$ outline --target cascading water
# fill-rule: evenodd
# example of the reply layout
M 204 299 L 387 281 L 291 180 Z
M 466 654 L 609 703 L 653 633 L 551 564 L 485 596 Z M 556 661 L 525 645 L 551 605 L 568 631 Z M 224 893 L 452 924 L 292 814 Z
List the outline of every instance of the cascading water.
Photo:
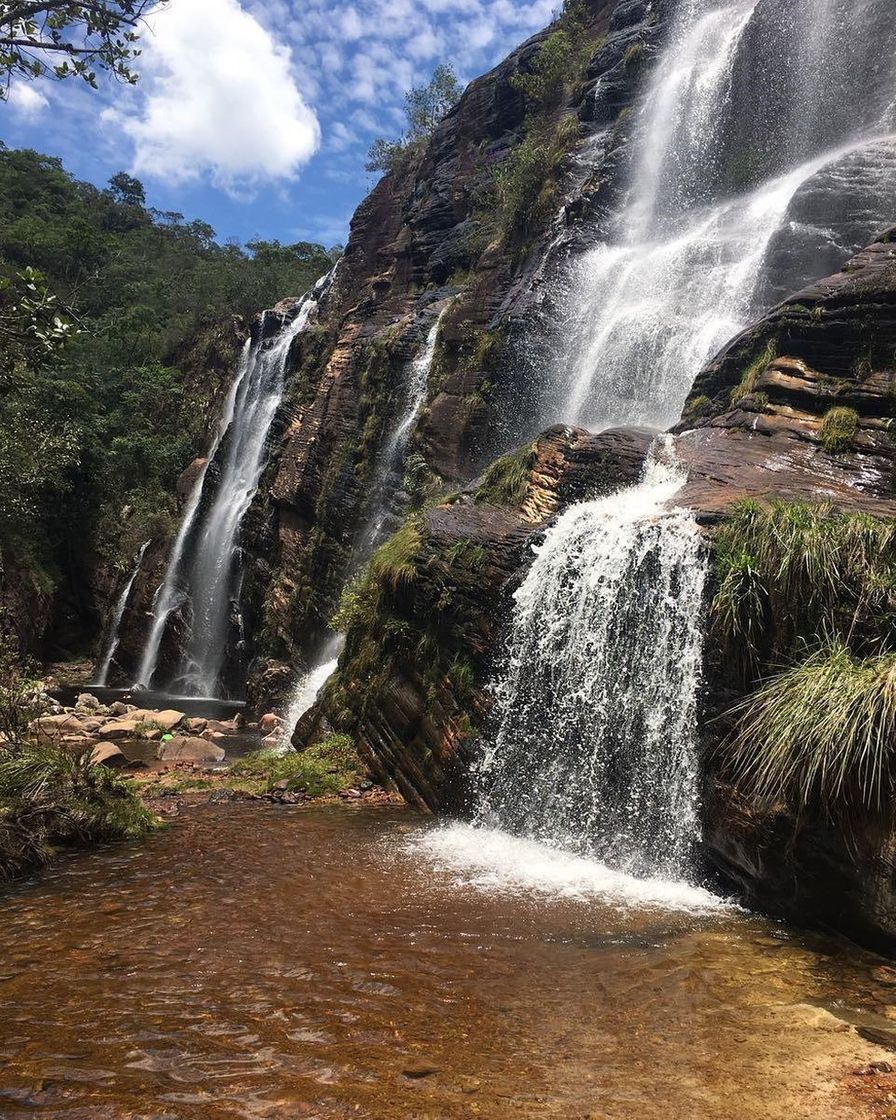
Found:
M 785 292 L 817 278 L 883 228 L 896 212 L 896 143 L 893 114 L 896 26 L 884 0 L 727 0 L 686 0 L 679 4 L 640 111 L 631 164 L 631 186 L 623 205 L 607 224 L 608 238 L 572 263 L 568 277 L 566 344 L 559 347 L 554 399 L 546 405 L 547 418 L 597 428 L 636 423 L 665 428 L 677 420 L 696 371 L 723 344 Z
M 692 513 L 669 505 L 686 478 L 662 442 L 638 485 L 567 509 L 549 530 L 522 585 L 516 593 L 506 666 L 495 689 L 498 729 L 479 766 L 478 824 L 495 824 L 526 837 L 594 857 L 618 870 L 643 877 L 687 879 L 693 875 L 693 848 L 697 835 L 698 773 L 695 738 L 702 651 L 701 607 L 707 566 L 701 535 Z
M 286 361 L 293 341 L 304 328 L 334 276 L 333 271 L 299 302 L 294 315 L 288 322 L 279 317 L 279 330 L 270 338 L 268 311 L 256 338 L 246 344 L 207 459 L 194 484 L 170 556 L 164 580 L 154 599 L 152 624 L 139 667 L 137 683 L 145 688 L 153 684 L 166 631 L 174 615 L 184 611 L 189 623 L 189 635 L 179 672 L 172 683 L 193 695 L 210 696 L 216 695 L 228 645 L 231 612 L 238 595 L 239 578 L 238 551 L 240 526 L 254 496 L 265 465 L 268 433 L 284 393 Z M 211 497 L 206 492 L 213 464 L 216 483 Z
M 427 334 L 422 348 L 410 364 L 403 392 L 404 402 L 397 421 L 385 440 L 379 455 L 369 503 L 371 511 L 358 536 L 351 566 L 351 576 L 365 563 L 382 539 L 389 514 L 390 500 L 396 487 L 389 482 L 401 474 L 411 433 L 426 398 L 429 376 L 435 354 L 440 326 L 447 308 L 440 313 Z M 335 634 L 326 642 L 309 670 L 297 679 L 287 706 L 280 734 L 280 748 L 288 751 L 299 720 L 312 706 L 326 682 L 336 669 L 345 636 Z
M 146 541 L 140 547 L 134 568 L 119 597 L 112 617 L 107 644 L 97 672 L 96 679 L 93 683 L 98 687 L 106 687 L 113 659 L 120 643 L 120 631 L 121 625 L 135 581 L 140 570 L 142 560 L 150 541 Z

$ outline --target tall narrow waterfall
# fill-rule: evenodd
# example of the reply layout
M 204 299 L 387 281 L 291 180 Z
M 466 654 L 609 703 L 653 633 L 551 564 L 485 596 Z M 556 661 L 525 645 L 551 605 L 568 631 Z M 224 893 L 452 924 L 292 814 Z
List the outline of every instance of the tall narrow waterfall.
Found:
M 496 825 L 525 837 L 596 858 L 615 869 L 644 877 L 689 879 L 697 834 L 698 774 L 695 737 L 702 650 L 701 608 L 707 562 L 694 515 L 670 504 L 685 480 L 666 443 L 660 443 L 639 484 L 604 498 L 570 507 L 550 528 L 521 587 L 517 590 L 505 670 L 496 687 L 498 729 L 480 765 L 479 825 Z
M 216 696 L 227 651 L 232 612 L 238 608 L 239 570 L 239 532 L 265 467 L 268 432 L 284 394 L 286 361 L 294 338 L 303 330 L 332 274 L 304 297 L 290 321 L 279 320 L 277 332 L 271 338 L 267 323 L 274 312 L 268 312 L 256 338 L 246 344 L 207 460 L 193 486 L 168 563 L 164 581 L 154 597 L 153 620 L 138 672 L 138 683 L 147 688 L 153 683 L 165 634 L 175 615 L 182 615 L 189 632 L 179 671 L 169 684 L 195 695 Z
M 722 345 L 778 297 L 826 273 L 890 222 L 896 210 L 896 143 L 894 137 L 896 26 L 888 0 L 680 0 L 634 127 L 629 190 L 621 209 L 605 223 L 606 238 L 571 265 L 563 333 L 570 341 L 560 348 L 554 400 L 547 405 L 548 418 L 595 428 L 634 423 L 666 427 L 677 420 L 696 371 Z
M 142 560 L 150 541 L 146 541 L 140 546 L 135 565 L 116 603 L 109 630 L 106 646 L 98 667 L 95 684 L 100 687 L 106 687 L 113 659 L 120 643 L 120 630 L 122 621 L 129 602 L 131 593 L 139 571 Z

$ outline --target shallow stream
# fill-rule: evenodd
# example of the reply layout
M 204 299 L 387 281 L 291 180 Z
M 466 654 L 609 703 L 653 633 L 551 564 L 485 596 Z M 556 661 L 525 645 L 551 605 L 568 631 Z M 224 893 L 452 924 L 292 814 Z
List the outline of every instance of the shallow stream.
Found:
M 854 1095 L 871 1080 L 855 1075 L 856 1066 L 881 1055 L 846 1025 L 887 1026 L 896 975 L 853 946 L 786 929 L 691 888 L 636 882 L 593 863 L 493 832 L 433 824 L 403 809 L 289 808 L 235 803 L 190 807 L 148 843 L 64 856 L 47 872 L 0 895 L 0 1116 L 174 1120 L 293 1117 L 450 1120 L 468 1116 L 620 1120 L 832 1120 L 870 1115 Z

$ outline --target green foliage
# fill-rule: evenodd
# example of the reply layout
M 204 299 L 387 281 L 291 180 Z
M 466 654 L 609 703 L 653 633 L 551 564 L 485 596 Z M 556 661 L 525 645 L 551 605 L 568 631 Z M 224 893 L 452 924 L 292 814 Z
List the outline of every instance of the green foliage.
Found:
M 740 382 L 730 393 L 730 402 L 733 406 L 745 397 L 754 392 L 759 378 L 775 358 L 777 349 L 776 340 L 769 340 L 763 348 L 748 362 L 743 371 Z
M 436 67 L 430 80 L 427 84 L 411 88 L 405 95 L 405 109 L 408 125 L 404 137 L 393 142 L 380 137 L 374 141 L 369 150 L 366 165 L 367 171 L 381 171 L 385 173 L 399 173 L 405 168 L 412 158 L 418 155 L 438 124 L 459 100 L 462 93 L 462 89 L 450 64 Z
M 231 773 L 238 777 L 247 777 L 264 781 L 269 789 L 285 781 L 287 790 L 304 792 L 313 797 L 334 793 L 351 785 L 363 772 L 363 767 L 355 751 L 352 739 L 345 735 L 333 735 L 299 752 L 278 753 L 269 751 L 258 751 L 236 761 L 231 768 Z
M 836 407 L 829 410 L 825 415 L 820 429 L 819 436 L 821 443 L 828 452 L 835 453 L 845 451 L 851 446 L 858 431 L 859 423 L 859 415 L 855 409 L 847 407 Z
M 379 584 L 387 586 L 393 593 L 413 583 L 418 576 L 419 554 L 422 542 L 422 536 L 417 518 L 410 518 L 386 541 L 377 549 L 370 560 L 369 569 L 370 574 Z
M 476 503 L 515 507 L 520 506 L 526 496 L 530 471 L 536 457 L 535 445 L 531 445 L 497 459 L 489 466 L 477 491 L 475 497 Z
M 29 658 L 21 656 L 17 640 L 4 628 L 0 628 L 0 749 L 19 749 L 28 738 L 29 726 L 43 711 L 42 693 L 37 676 L 37 667 Z
M 577 50 L 569 33 L 564 28 L 554 32 L 542 43 L 533 60 L 531 70 L 527 72 L 521 71 L 512 77 L 511 85 L 537 106 L 538 111 L 549 111 L 557 107 L 563 99 L 570 73 L 575 71 L 574 62 Z
M 798 811 L 821 808 L 830 814 L 860 817 L 892 810 L 896 756 L 896 653 L 857 661 L 844 644 L 835 642 L 813 653 L 805 662 L 774 677 L 734 710 L 739 718 L 735 733 L 727 746 L 728 768 L 740 788 L 753 797 L 767 803 L 785 802 Z
M 91 747 L 75 750 L 52 741 L 38 741 L 0 750 L 0 878 L 8 878 L 33 865 L 46 862 L 56 847 L 103 841 L 139 839 L 157 825 L 156 818 L 145 808 L 132 788 L 107 768 L 90 764 Z
M 168 527 L 174 512 L 173 489 L 178 475 L 203 446 L 213 403 L 232 367 L 239 341 L 232 324 L 287 295 L 305 291 L 332 263 L 323 247 L 304 242 L 284 246 L 275 241 L 254 241 L 246 248 L 217 245 L 209 224 L 144 208 L 142 183 L 123 172 L 113 176 L 106 192 L 71 178 L 58 160 L 30 151 L 0 150 L 0 535 L 5 553 L 66 576 L 74 559 L 93 548 L 123 566 L 143 540 Z
M 0 3 L 0 71 L 6 80 L 0 81 L 0 101 L 7 97 L 11 77 L 21 79 L 78 77 L 96 89 L 97 83 L 95 67 L 105 69 L 125 83 L 134 84 L 138 78 L 131 65 L 140 53 L 136 45 L 145 13 L 157 5 L 155 0 L 96 0 L 90 3 L 72 3 L 67 0 L 39 1 L 35 3 Z
M 896 631 L 896 522 L 860 514 L 845 514 L 826 504 L 783 503 L 763 504 L 747 501 L 739 503 L 716 536 L 717 588 L 712 607 L 713 627 L 731 662 L 740 665 L 745 680 L 755 675 L 760 668 L 792 657 L 799 648 L 814 644 L 819 633 L 856 645 L 865 654 L 884 648 Z

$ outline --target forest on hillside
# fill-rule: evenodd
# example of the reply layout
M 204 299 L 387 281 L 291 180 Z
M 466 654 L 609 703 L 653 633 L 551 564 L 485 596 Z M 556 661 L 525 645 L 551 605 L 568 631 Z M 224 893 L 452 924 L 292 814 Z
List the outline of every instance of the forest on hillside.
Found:
M 302 294 L 328 268 L 340 250 L 306 242 L 282 246 L 278 241 L 218 244 L 215 230 L 205 222 L 147 208 L 142 183 L 123 172 L 112 177 L 106 190 L 72 178 L 59 160 L 34 151 L 0 149 L 0 338 L 0 565 L 27 571 L 35 587 L 48 594 L 78 573 L 71 571 L 90 552 L 116 569 L 128 566 L 141 540 L 164 533 L 176 516 L 174 482 L 202 443 L 217 394 L 254 314 L 287 296 Z

